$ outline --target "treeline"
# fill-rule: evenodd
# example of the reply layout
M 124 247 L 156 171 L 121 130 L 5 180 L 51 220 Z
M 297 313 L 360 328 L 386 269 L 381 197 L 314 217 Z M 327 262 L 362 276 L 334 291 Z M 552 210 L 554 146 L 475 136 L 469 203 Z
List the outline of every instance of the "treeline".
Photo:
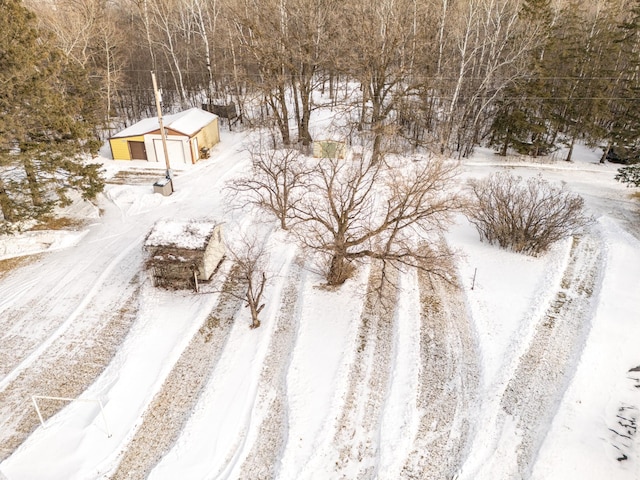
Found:
M 156 71 L 162 88 L 165 107 L 172 110 L 204 103 L 235 104 L 244 122 L 274 125 L 283 144 L 299 142 L 306 146 L 312 139 L 308 120 L 322 100 L 350 107 L 353 128 L 370 134 L 374 157 L 390 139 L 444 153 L 466 157 L 477 144 L 491 145 L 504 155 L 512 149 L 531 155 L 545 154 L 563 143 L 571 148 L 578 139 L 592 144 L 634 150 L 638 149 L 638 55 L 640 44 L 640 0 L 256 0 L 29 0 L 25 3 L 36 13 L 41 26 L 52 31 L 62 51 L 74 65 L 88 72 L 100 93 L 105 137 L 112 131 L 155 112 L 149 71 Z

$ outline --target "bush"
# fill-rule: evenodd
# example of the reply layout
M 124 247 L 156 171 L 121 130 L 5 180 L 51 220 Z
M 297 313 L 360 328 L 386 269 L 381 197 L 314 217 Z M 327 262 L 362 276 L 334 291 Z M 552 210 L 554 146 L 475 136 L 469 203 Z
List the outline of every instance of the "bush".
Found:
M 593 220 L 584 214 L 584 200 L 579 195 L 568 192 L 564 186 L 558 187 L 539 177 L 524 180 L 506 173 L 496 173 L 485 179 L 471 181 L 472 200 L 466 214 L 470 222 L 476 226 L 482 240 L 519 252 L 535 256 L 546 251 L 554 242 L 574 234 Z

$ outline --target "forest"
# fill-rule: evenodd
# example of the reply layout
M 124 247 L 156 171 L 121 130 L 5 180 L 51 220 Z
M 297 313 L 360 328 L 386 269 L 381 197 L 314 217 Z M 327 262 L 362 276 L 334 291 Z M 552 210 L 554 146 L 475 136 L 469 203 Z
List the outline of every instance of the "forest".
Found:
M 637 150 L 640 25 L 640 2 L 633 0 L 382 0 L 377 2 L 326 0 L 55 0 L 47 2 L 28 0 L 27 5 L 36 12 L 42 28 L 50 30 L 66 59 L 86 72 L 100 94 L 102 119 L 107 132 L 154 113 L 149 71 L 158 72 L 165 105 L 175 109 L 207 103 L 235 104 L 243 122 L 276 124 L 283 143 L 310 143 L 309 117 L 316 106 L 314 92 L 328 93 L 333 102 L 357 102 L 360 111 L 358 129 L 370 131 L 382 142 L 389 136 L 401 136 L 411 144 L 465 157 L 477 144 L 490 144 L 503 154 L 511 148 L 530 155 L 546 154 L 563 142 L 569 146 L 579 139 L 594 145 Z M 344 85 L 357 86 L 362 95 L 345 97 Z M 290 132 L 290 119 L 298 128 Z
M 51 204 L 65 200 L 62 188 L 54 199 L 40 191 L 44 181 L 53 178 L 53 167 L 43 168 L 29 147 L 47 139 L 46 155 L 58 159 L 56 166 L 88 199 L 102 188 L 96 171 L 69 160 L 69 152 L 96 152 L 98 144 L 120 129 L 156 112 L 150 72 L 156 71 L 167 113 L 203 104 L 229 118 L 229 126 L 267 126 L 281 145 L 308 147 L 313 140 L 309 121 L 315 109 L 330 107 L 349 112 L 346 131 L 339 133 L 349 142 L 354 134 L 368 139 L 374 161 L 384 152 L 417 149 L 458 158 L 467 157 L 476 145 L 491 146 L 500 156 L 513 152 L 533 156 L 546 155 L 562 146 L 570 162 L 576 141 L 603 149 L 602 162 L 607 158 L 626 163 L 637 159 L 640 151 L 638 106 L 640 29 L 640 0 L 361 0 L 55 0 L 1 0 L 3 34 L 0 38 L 0 75 L 6 94 L 0 103 L 4 118 L 0 127 L 0 165 L 16 166 L 16 151 L 27 155 L 19 164 L 20 175 L 0 175 L 0 207 L 5 219 L 26 215 L 18 196 L 27 194 L 30 211 L 49 212 Z

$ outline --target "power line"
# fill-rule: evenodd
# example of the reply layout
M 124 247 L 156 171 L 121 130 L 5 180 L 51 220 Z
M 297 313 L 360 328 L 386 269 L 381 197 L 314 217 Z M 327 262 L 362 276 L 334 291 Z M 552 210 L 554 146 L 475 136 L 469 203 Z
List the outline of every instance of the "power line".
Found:
M 574 76 L 547 76 L 543 77 L 526 75 L 516 77 L 511 81 L 514 82 L 525 80 L 529 81 L 536 80 L 550 81 L 559 80 L 582 81 L 605 80 L 609 81 L 614 80 L 620 80 L 621 76 L 594 76 L 586 77 L 582 76 L 578 77 Z M 458 81 L 460 77 L 448 77 L 425 75 L 409 74 L 403 73 L 403 77 L 410 79 L 421 80 L 454 81 Z M 208 70 L 196 70 L 192 69 L 180 69 L 181 75 L 202 75 L 208 77 L 209 73 Z M 133 73 L 148 74 L 149 69 L 127 69 L 118 69 L 117 73 Z M 249 78 L 260 79 L 267 76 L 259 73 L 243 73 L 238 75 L 243 78 Z M 490 76 L 462 76 L 466 80 L 486 80 Z M 171 70 L 154 70 L 167 76 L 171 76 L 177 72 Z M 356 75 L 342 74 L 335 73 L 335 78 L 346 77 L 356 79 Z M 232 77 L 233 73 L 225 73 L 217 77 Z M 282 77 L 288 77 L 295 76 L 295 73 L 279 75 Z M 390 73 L 388 77 L 394 77 Z

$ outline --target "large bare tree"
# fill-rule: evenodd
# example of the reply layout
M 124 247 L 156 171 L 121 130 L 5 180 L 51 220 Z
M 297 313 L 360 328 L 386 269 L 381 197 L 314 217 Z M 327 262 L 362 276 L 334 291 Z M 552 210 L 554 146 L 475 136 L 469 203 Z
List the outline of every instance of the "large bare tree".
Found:
M 340 4 L 338 23 L 341 27 L 339 36 L 334 39 L 337 67 L 348 76 L 354 77 L 360 83 L 361 88 L 359 128 L 370 132 L 372 139 L 372 160 L 375 164 L 384 154 L 384 141 L 394 136 L 396 132 L 395 124 L 390 119 L 399 102 L 415 90 L 416 84 L 422 78 L 416 78 L 414 70 L 419 47 L 425 44 L 425 36 L 418 35 L 424 30 L 418 28 L 418 24 L 424 24 L 425 18 L 423 10 L 418 9 L 417 3 L 412 0 L 385 0 L 378 2 L 370 2 L 366 0 L 353 1 Z
M 456 175 L 456 165 L 438 158 L 417 162 L 401 158 L 372 162 L 369 155 L 347 160 L 324 159 L 319 162 L 310 183 L 309 193 L 296 208 L 296 217 L 300 222 L 296 227 L 295 232 L 303 245 L 326 257 L 326 280 L 329 285 L 341 285 L 353 271 L 353 262 L 367 258 L 380 259 L 386 264 L 420 266 L 427 265 L 436 274 L 443 274 L 439 258 L 446 254 L 438 249 L 439 239 L 454 211 L 460 207 L 460 200 L 452 183 Z

